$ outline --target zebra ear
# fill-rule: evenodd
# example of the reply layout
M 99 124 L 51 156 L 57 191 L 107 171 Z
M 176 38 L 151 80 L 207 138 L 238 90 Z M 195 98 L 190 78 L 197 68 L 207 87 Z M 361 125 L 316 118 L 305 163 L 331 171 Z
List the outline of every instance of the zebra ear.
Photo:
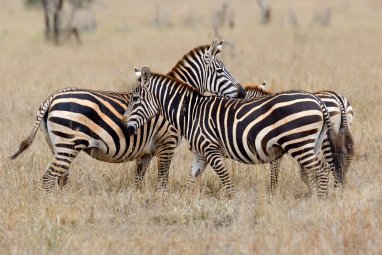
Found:
M 206 57 L 207 55 L 208 59 L 213 59 L 215 56 L 217 52 L 218 48 L 218 41 L 216 40 L 214 40 L 211 45 L 207 52 L 206 53 Z
M 224 39 L 222 39 L 217 43 L 217 47 L 216 50 L 215 55 L 221 52 L 223 45 Z
M 141 71 L 136 67 L 134 67 L 134 71 L 136 76 L 139 81 L 141 77 Z
M 150 78 L 151 78 L 151 71 L 149 67 L 148 66 L 144 66 L 144 68 L 143 66 L 140 72 L 141 74 L 141 85 L 146 87 L 148 83 Z
M 262 89 L 265 89 L 267 84 L 266 80 L 262 82 L 260 86 Z

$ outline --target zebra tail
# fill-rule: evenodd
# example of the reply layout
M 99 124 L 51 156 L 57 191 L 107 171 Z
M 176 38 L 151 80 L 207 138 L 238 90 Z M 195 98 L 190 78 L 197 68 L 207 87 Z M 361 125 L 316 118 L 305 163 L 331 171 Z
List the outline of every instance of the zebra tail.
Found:
M 344 102 L 343 101 L 338 95 L 337 98 L 340 106 L 341 116 L 341 123 L 339 132 L 339 136 L 341 137 L 343 145 L 346 151 L 345 159 L 351 159 L 353 158 L 355 153 L 354 146 L 354 140 L 349 127 L 347 120 L 347 116 Z M 348 167 L 348 162 L 345 163 L 346 167 Z
M 346 152 L 343 145 L 344 144 L 343 140 L 343 136 L 340 136 L 342 135 L 336 133 L 333 129 L 332 129 L 328 131 L 328 136 L 331 146 L 333 162 L 339 182 L 343 185 L 344 179 L 344 174 L 346 165 L 345 162 L 345 154 Z
M 354 140 L 352 135 L 348 127 L 346 128 L 341 128 L 339 134 L 341 137 L 343 145 L 345 148 L 346 153 L 345 158 L 350 160 L 354 157 L 355 153 L 354 144 Z M 349 163 L 350 162 L 346 162 L 346 168 L 348 167 Z
M 23 140 L 19 146 L 19 148 L 17 152 L 16 153 L 9 157 L 9 159 L 14 160 L 16 158 L 29 147 L 32 143 L 34 139 L 36 132 L 33 130 L 29 136 L 25 139 Z
M 27 149 L 28 149 L 33 142 L 34 139 L 41 122 L 50 106 L 55 96 L 60 93 L 69 91 L 78 90 L 75 88 L 66 88 L 57 91 L 44 100 L 40 106 L 40 107 L 37 113 L 37 116 L 35 124 L 29 136 L 22 141 L 17 152 L 8 158 L 12 160 L 16 158 Z
M 47 109 L 49 109 L 50 103 L 47 98 L 43 103 L 40 107 L 40 108 L 37 114 L 37 118 L 34 126 L 29 136 L 22 141 L 17 152 L 11 156 L 9 158 L 12 160 L 16 158 L 27 149 L 28 149 L 33 142 L 34 139 L 41 122 L 46 113 Z
M 345 149 L 343 139 L 343 138 L 345 138 L 335 131 L 331 125 L 328 111 L 326 106 L 319 98 L 323 113 L 324 119 L 326 126 L 328 130 L 327 134 L 328 136 L 329 142 L 331 149 L 331 155 L 338 180 L 341 184 L 341 186 L 344 182 L 344 169 L 346 165 L 345 162 L 344 157 L 346 152 Z

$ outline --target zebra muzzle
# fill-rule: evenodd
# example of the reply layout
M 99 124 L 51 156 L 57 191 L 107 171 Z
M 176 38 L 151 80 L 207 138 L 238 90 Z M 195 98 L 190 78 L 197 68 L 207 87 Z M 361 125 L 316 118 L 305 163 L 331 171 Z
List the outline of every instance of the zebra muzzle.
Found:
M 201 175 L 201 170 L 199 169 L 194 173 L 194 177 L 197 177 Z
M 126 132 L 128 136 L 135 135 L 137 134 L 137 130 L 132 126 L 126 126 L 125 129 L 126 127 Z

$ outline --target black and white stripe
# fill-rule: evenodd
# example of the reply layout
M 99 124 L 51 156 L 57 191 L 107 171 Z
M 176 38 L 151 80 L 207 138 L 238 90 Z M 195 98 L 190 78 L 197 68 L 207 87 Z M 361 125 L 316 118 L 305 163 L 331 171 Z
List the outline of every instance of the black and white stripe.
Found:
M 338 143 L 343 149 L 343 155 L 335 155 L 340 158 L 341 166 L 342 178 L 345 183 L 346 179 L 346 176 L 349 166 L 354 155 L 354 142 L 350 130 L 351 125 L 353 118 L 353 111 L 352 107 L 347 99 L 338 93 L 331 91 L 321 91 L 313 93 L 326 105 L 330 118 L 330 123 L 332 128 L 336 135 L 337 139 L 336 143 Z M 266 84 L 264 83 L 261 85 L 245 85 L 246 93 L 245 98 L 256 98 L 272 94 L 265 89 Z M 271 162 L 271 190 L 273 193 L 277 185 L 278 167 L 281 162 Z M 323 141 L 322 150 L 324 157 L 329 160 L 332 158 L 327 154 L 331 153 L 330 144 L 327 138 Z M 336 176 L 337 169 L 332 169 L 332 172 L 335 178 L 335 186 L 337 186 L 339 180 Z M 307 179 L 304 169 L 301 169 L 301 177 L 306 183 Z
M 156 154 L 158 162 L 158 188 L 166 188 L 168 177 L 168 171 L 175 149 L 179 143 L 181 138 L 177 130 L 160 116 L 151 119 L 133 134 L 129 133 L 127 129 L 123 126 L 122 117 L 131 98 L 131 93 L 121 93 L 73 88 L 68 88 L 57 91 L 44 100 L 38 112 L 34 128 L 29 136 L 22 142 L 18 151 L 10 159 L 15 158 L 31 145 L 39 127 L 42 131 L 53 152 L 55 158 L 43 176 L 43 186 L 46 190 L 50 190 L 57 184 L 61 187 L 65 186 L 68 178 L 70 165 L 79 152 L 83 151 L 99 160 L 112 163 L 119 163 L 137 159 L 136 177 L 135 179 L 136 185 L 141 185 L 146 169 L 152 157 Z M 212 92 L 230 97 L 243 96 L 244 89 L 239 84 L 225 68 L 223 64 L 216 56 L 222 45 L 216 41 L 210 46 L 201 46 L 192 50 L 182 58 L 169 74 L 178 78 L 194 82 L 190 84 L 201 90 L 208 90 L 213 87 L 203 87 L 208 81 L 215 82 Z M 195 75 L 199 79 L 192 79 Z M 224 73 L 220 72 L 223 67 Z
M 328 109 L 330 117 L 330 121 L 332 125 L 334 130 L 339 136 L 340 141 L 339 142 L 344 148 L 344 164 L 342 168 L 344 181 L 346 181 L 346 175 L 347 173 L 355 152 L 355 146 L 354 141 L 352 135 L 350 131 L 353 120 L 354 111 L 348 99 L 336 92 L 332 91 L 319 91 L 314 93 L 316 95 L 322 100 Z M 327 143 L 323 145 L 323 151 L 325 152 L 328 146 Z
M 314 184 L 314 172 L 319 182 L 318 196 L 323 197 L 327 196 L 328 173 L 329 169 L 318 156 L 326 132 L 330 127 L 327 110 L 321 101 L 315 96 L 310 93 L 302 91 L 292 91 L 271 95 L 255 100 L 251 99 L 242 100 L 203 96 L 198 91 L 183 83 L 164 75 L 151 73 L 148 67 L 144 67 L 138 74 L 142 83 L 133 92 L 134 100 L 130 101 L 125 117 L 128 127 L 138 128 L 148 121 L 148 119 L 157 114 L 161 115 L 180 131 L 181 135 L 185 137 L 194 153 L 193 176 L 201 175 L 208 163 L 215 170 L 226 189 L 230 194 L 234 189 L 223 158 L 230 158 L 246 164 L 259 164 L 274 161 L 286 153 L 295 158 L 302 167 L 307 170 L 310 185 Z

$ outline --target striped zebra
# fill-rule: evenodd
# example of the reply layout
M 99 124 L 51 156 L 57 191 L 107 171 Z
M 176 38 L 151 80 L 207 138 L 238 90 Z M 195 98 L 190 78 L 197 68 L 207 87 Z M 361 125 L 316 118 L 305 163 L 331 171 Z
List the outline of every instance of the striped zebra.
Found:
M 313 172 L 318 180 L 318 197 L 327 197 L 327 192 L 329 168 L 317 155 L 320 151 L 324 137 L 328 130 L 332 150 L 337 151 L 326 107 L 317 97 L 310 93 L 302 91 L 292 91 L 275 94 L 255 100 L 251 99 L 240 100 L 217 97 L 204 96 L 188 85 L 165 75 L 152 73 L 147 66 L 140 70 L 136 70 L 136 74 L 139 78 L 141 84 L 133 91 L 133 100 L 130 101 L 124 117 L 127 127 L 137 129 L 143 125 L 152 117 L 159 114 L 172 124 L 187 140 L 194 155 L 192 173 L 194 177 L 200 175 L 205 169 L 208 163 L 215 170 L 229 195 L 233 194 L 234 190 L 224 159 L 229 158 L 248 164 L 259 164 L 273 161 L 287 153 L 297 160 L 301 167 L 305 168 L 308 174 L 309 185 L 315 185 Z
M 353 110 L 351 105 L 347 99 L 336 92 L 330 91 L 321 91 L 313 93 L 317 95 L 326 106 L 329 113 L 331 125 L 337 135 L 338 140 L 337 141 L 343 148 L 344 155 L 339 156 L 345 158 L 340 160 L 343 179 L 343 182 L 346 182 L 346 176 L 350 164 L 354 155 L 354 141 L 350 132 L 353 116 Z M 265 89 L 266 84 L 265 82 L 260 85 L 254 84 L 248 84 L 245 86 L 247 99 L 256 98 L 273 94 Z M 277 184 L 279 161 L 271 162 L 271 192 L 274 192 Z M 322 146 L 322 153 L 330 153 L 330 148 L 329 141 L 325 139 Z M 307 181 L 307 177 L 305 171 L 301 167 L 301 176 L 305 183 Z M 336 178 L 336 172 L 332 170 L 333 175 L 335 178 L 335 187 L 338 186 L 338 178 Z
M 43 8 L 44 13 L 45 33 L 45 39 L 49 41 L 53 39 L 55 44 L 59 44 L 63 39 L 68 39 L 72 34 L 75 36 L 77 43 L 81 44 L 80 32 L 78 26 L 74 25 L 73 21 L 75 17 L 75 13 L 80 9 L 91 5 L 92 0 L 41 0 L 41 4 Z M 67 2 L 71 8 L 71 12 L 67 21 L 64 26 L 62 18 L 65 4 Z
M 175 150 L 181 138 L 177 130 L 161 117 L 159 116 L 150 120 L 133 134 L 128 132 L 123 126 L 122 117 L 131 98 L 131 93 L 121 93 L 73 88 L 65 88 L 57 91 L 44 100 L 37 113 L 37 119 L 31 133 L 20 145 L 19 149 L 10 159 L 15 159 L 32 144 L 37 131 L 40 127 L 54 155 L 54 159 L 43 176 L 43 188 L 49 191 L 58 184 L 61 188 L 66 185 L 68 178 L 70 165 L 79 152 L 83 151 L 98 160 L 113 163 L 120 163 L 128 161 L 137 160 L 135 182 L 137 186 L 141 185 L 146 169 L 153 156 L 157 155 L 158 167 L 158 187 L 163 188 L 167 187 L 169 167 Z M 226 70 L 224 64 L 216 57 L 222 47 L 222 42 L 215 41 L 210 45 L 201 46 L 192 50 L 182 58 L 170 72 L 169 75 L 190 83 L 201 92 L 205 90 L 228 97 L 243 97 L 245 91 L 232 75 Z

